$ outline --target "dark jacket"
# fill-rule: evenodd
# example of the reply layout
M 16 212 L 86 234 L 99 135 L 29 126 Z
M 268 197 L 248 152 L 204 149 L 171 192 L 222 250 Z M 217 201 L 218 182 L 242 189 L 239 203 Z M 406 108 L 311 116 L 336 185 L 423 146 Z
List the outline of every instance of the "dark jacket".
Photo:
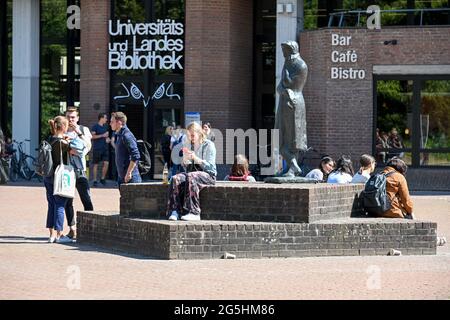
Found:
M 62 149 L 62 154 L 63 164 L 67 165 L 69 164 L 68 159 L 68 154 L 70 150 L 69 144 L 63 139 L 52 136 L 48 138 L 48 141 L 52 148 L 52 152 L 53 172 L 54 172 L 61 162 L 61 147 Z
M 140 154 L 137 146 L 137 142 L 135 137 L 128 127 L 124 126 L 119 132 L 114 134 L 115 144 L 115 158 L 118 175 L 123 180 L 127 172 L 130 161 L 137 162 L 140 158 Z M 136 165 L 131 175 L 139 175 L 138 166 Z

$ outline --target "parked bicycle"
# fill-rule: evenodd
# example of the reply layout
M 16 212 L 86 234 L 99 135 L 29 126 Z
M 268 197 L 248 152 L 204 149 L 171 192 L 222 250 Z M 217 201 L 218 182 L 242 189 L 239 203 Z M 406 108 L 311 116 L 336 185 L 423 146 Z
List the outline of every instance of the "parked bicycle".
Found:
M 13 142 L 17 147 L 14 152 L 10 159 L 9 172 L 9 177 L 12 182 L 17 181 L 19 177 L 20 177 L 26 180 L 30 180 L 33 178 L 37 178 L 41 182 L 43 178 L 36 174 L 34 170 L 29 163 L 33 163 L 35 160 L 34 156 L 29 155 L 24 152 L 24 146 L 25 142 L 31 142 L 27 138 L 26 140 L 19 142 L 15 140 Z

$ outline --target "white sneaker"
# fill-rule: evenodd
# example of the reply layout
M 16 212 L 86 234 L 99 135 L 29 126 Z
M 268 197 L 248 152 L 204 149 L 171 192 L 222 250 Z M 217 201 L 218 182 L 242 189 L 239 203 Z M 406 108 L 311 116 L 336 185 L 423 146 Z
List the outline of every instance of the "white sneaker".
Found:
M 172 212 L 168 219 L 169 220 L 175 221 L 179 219 L 179 213 L 178 215 L 177 211 L 172 211 Z
M 62 236 L 58 239 L 56 239 L 56 243 L 71 243 L 72 241 L 73 240 L 66 236 Z
M 200 215 L 193 214 L 189 213 L 190 214 L 183 215 L 181 218 L 181 220 L 188 221 L 197 221 L 201 220 L 200 217 Z
M 49 237 L 48 242 L 49 243 L 54 243 L 56 240 L 56 238 L 54 237 Z

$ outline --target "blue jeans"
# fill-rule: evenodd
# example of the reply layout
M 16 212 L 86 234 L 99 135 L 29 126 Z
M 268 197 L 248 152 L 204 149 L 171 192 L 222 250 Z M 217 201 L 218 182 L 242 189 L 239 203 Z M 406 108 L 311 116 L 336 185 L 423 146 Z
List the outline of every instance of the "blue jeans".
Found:
M 47 219 L 46 228 L 52 228 L 58 231 L 62 231 L 64 226 L 64 212 L 65 212 L 64 208 L 68 200 L 69 199 L 59 196 L 53 196 L 53 177 L 49 178 L 45 178 L 44 183 L 46 190 L 47 201 L 48 203 Z
M 132 177 L 130 181 L 127 182 L 130 183 L 140 183 L 142 182 L 142 178 L 141 178 L 140 174 L 132 174 Z M 123 178 L 119 177 L 118 180 L 118 182 L 119 186 L 124 183 L 124 182 Z

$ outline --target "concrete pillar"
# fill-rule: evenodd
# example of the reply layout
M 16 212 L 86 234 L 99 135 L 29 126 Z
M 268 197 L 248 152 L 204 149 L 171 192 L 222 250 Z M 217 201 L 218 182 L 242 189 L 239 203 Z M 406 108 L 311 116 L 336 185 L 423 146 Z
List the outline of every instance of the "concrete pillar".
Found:
M 298 35 L 303 28 L 303 4 L 304 0 L 277 0 L 276 7 L 277 20 L 276 25 L 276 74 L 275 76 L 276 80 L 275 84 L 277 87 L 281 77 L 281 73 L 284 61 L 283 54 L 281 48 L 281 43 L 290 40 L 300 41 Z M 276 103 L 275 110 L 278 106 L 278 92 L 276 95 Z
M 13 29 L 12 33 L 13 59 L 12 73 L 13 83 L 12 116 L 12 135 L 14 140 L 21 141 L 25 139 L 30 139 L 32 143 L 25 143 L 25 151 L 30 154 L 35 154 L 35 149 L 39 144 L 39 42 L 40 18 L 39 1 L 31 0 L 13 0 L 13 16 L 12 21 Z

